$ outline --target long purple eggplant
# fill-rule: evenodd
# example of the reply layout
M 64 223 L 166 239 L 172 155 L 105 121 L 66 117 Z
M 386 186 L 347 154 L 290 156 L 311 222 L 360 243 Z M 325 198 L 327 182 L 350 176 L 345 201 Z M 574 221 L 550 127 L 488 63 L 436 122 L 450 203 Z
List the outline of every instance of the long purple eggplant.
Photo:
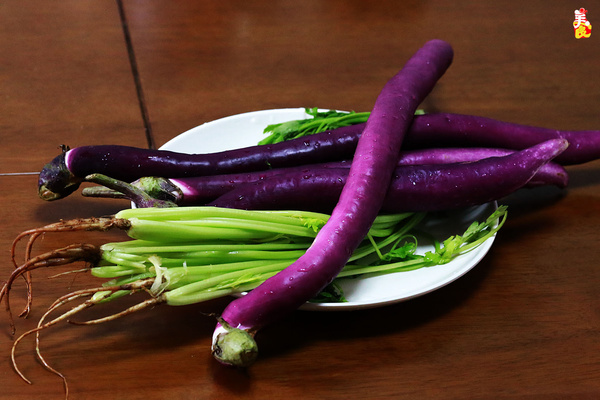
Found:
M 88 174 L 99 173 L 128 182 L 147 176 L 157 176 L 172 178 L 245 172 L 347 159 L 351 158 L 365 125 L 358 124 L 271 145 L 257 146 L 208 154 L 187 154 L 114 145 L 94 146 L 83 146 L 66 150 L 45 166 L 40 173 L 37 192 L 43 200 L 55 200 L 67 196 L 76 190 Z M 572 145 L 554 161 L 564 165 L 579 164 L 600 158 L 600 131 L 563 131 L 515 124 L 482 117 L 454 114 L 441 113 L 416 116 L 406 138 L 405 148 L 480 146 L 521 150 L 546 140 L 558 138 L 567 139 Z
M 500 121 L 488 118 L 468 115 L 441 113 L 416 117 L 405 143 L 405 148 L 419 148 L 430 147 L 433 142 L 440 146 L 454 147 L 459 146 L 482 146 L 521 150 L 550 139 L 566 139 L 570 144 L 568 148 L 553 161 L 563 165 L 570 165 L 586 163 L 600 158 L 600 131 L 594 130 L 573 131 L 569 130 L 558 130 Z
M 428 41 L 407 63 L 402 70 L 388 81 L 379 95 L 359 141 L 345 185 L 327 223 L 321 229 L 306 253 L 286 269 L 267 280 L 247 295 L 230 303 L 221 314 L 222 322 L 216 327 L 213 344 L 213 353 L 216 359 L 227 364 L 245 366 L 253 362 L 257 353 L 252 335 L 263 326 L 296 309 L 318 293 L 337 276 L 353 252 L 365 237 L 380 209 L 390 184 L 403 139 L 412 121 L 415 110 L 432 89 L 451 63 L 453 52 L 449 44 L 440 40 Z M 231 344 L 230 338 L 241 336 L 249 340 Z
M 282 167 L 346 159 L 351 158 L 358 142 L 357 129 L 350 126 L 312 136 L 270 145 L 256 146 L 207 154 L 190 154 L 115 145 L 82 146 L 71 149 L 67 148 L 44 167 L 40 173 L 38 183 L 38 195 L 44 200 L 50 201 L 65 197 L 77 190 L 86 176 L 97 173 L 128 182 L 147 176 L 157 176 L 173 178 L 231 173 L 246 171 L 256 171 Z
M 505 156 L 488 158 L 468 163 L 457 163 L 433 165 L 404 165 L 396 168 L 395 175 L 382 207 L 383 212 L 403 212 L 436 211 L 460 208 L 481 204 L 500 199 L 525 186 L 543 166 L 567 148 L 568 142 L 563 139 L 554 139 Z M 260 181 L 241 185 L 208 204 L 214 206 L 241 209 L 296 209 L 329 213 L 335 205 L 346 182 L 348 170 L 343 168 L 334 168 L 275 175 Z
M 307 179 L 308 176 L 321 176 L 329 170 L 336 169 L 336 173 L 345 175 L 352 163 L 348 161 L 343 161 L 305 165 L 296 167 L 278 168 L 244 173 L 207 176 L 177 178 L 145 177 L 131 183 L 154 199 L 170 201 L 180 206 L 203 205 L 244 184 L 267 181 L 274 182 L 271 177 L 284 174 L 288 177 L 296 175 Z M 401 152 L 395 173 L 396 179 L 401 179 L 412 169 L 402 168 L 409 165 L 423 165 L 423 170 L 433 170 L 435 164 L 468 163 L 491 157 L 501 157 L 516 152 L 509 150 L 486 148 L 442 148 L 440 149 L 408 150 Z M 526 184 L 527 187 L 553 185 L 563 189 L 568 183 L 568 175 L 564 167 L 550 161 L 541 167 Z M 130 190 L 128 195 L 101 186 L 85 187 L 82 192 L 83 196 L 92 197 L 127 198 L 141 206 L 140 200 Z

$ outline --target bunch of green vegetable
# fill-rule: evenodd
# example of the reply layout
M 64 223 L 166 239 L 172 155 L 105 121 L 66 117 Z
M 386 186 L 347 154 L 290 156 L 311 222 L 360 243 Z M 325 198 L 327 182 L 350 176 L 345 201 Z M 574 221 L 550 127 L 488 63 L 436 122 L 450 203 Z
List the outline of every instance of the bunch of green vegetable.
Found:
M 148 299 L 121 312 L 78 324 L 94 324 L 115 319 L 152 305 L 165 304 L 174 306 L 193 304 L 228 295 L 240 295 L 255 288 L 272 276 L 283 270 L 304 254 L 330 217 L 326 214 L 297 211 L 251 211 L 210 207 L 185 207 L 181 208 L 140 208 L 123 210 L 113 217 L 64 221 L 24 232 L 14 241 L 13 252 L 21 239 L 29 236 L 28 249 L 41 233 L 89 230 L 124 229 L 133 240 L 110 243 L 97 247 L 90 244 L 72 245 L 34 257 L 14 270 L 0 293 L 10 313 L 9 295 L 12 285 L 17 278 L 38 268 L 66 264 L 76 261 L 89 261 L 91 274 L 106 281 L 100 286 L 64 295 L 48 308 L 36 329 L 24 333 L 16 340 L 13 349 L 13 362 L 18 373 L 25 379 L 15 364 L 14 349 L 23 338 L 71 317 L 82 310 L 135 292 L 144 291 L 150 295 Z M 363 275 L 398 272 L 445 264 L 474 249 L 496 234 L 506 219 L 506 207 L 499 207 L 482 222 L 473 222 L 462 235 L 455 235 L 443 240 L 433 237 L 418 227 L 428 216 L 424 213 L 384 214 L 377 216 L 369 231 L 336 279 L 352 278 Z M 311 301 L 345 301 L 343 293 L 335 281 Z M 50 321 L 44 321 L 50 314 L 66 304 L 83 298 L 88 299 Z M 418 253 L 418 243 L 432 245 L 434 249 Z M 38 350 L 37 354 L 44 365 L 51 369 Z

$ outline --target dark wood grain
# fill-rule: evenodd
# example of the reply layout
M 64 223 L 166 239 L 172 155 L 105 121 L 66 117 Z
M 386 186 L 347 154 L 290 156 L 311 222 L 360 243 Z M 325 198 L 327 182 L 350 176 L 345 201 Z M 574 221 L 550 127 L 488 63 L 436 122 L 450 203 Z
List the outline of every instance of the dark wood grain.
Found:
M 431 294 L 399 304 L 371 310 L 328 313 L 298 312 L 259 333 L 261 358 L 248 372 L 224 368 L 212 360 L 209 349 L 214 320 L 205 313 L 219 312 L 230 299 L 185 307 L 158 307 L 104 325 L 85 327 L 62 324 L 42 334 L 42 350 L 49 363 L 68 377 L 72 399 L 112 398 L 117 399 L 354 399 L 591 399 L 600 397 L 600 270 L 598 260 L 600 213 L 600 161 L 569 168 L 571 183 L 567 190 L 542 188 L 521 191 L 503 200 L 510 207 L 509 219 L 486 258 L 463 278 Z M 449 41 L 455 48 L 455 61 L 423 106 L 427 110 L 467 113 L 553 128 L 600 129 L 600 8 L 571 1 L 442 2 L 397 1 L 196 1 L 135 0 L 123 2 L 155 142 L 158 146 L 191 127 L 231 114 L 271 108 L 315 106 L 369 111 L 381 87 L 425 41 L 436 37 Z M 12 268 L 8 249 L 16 233 L 63 218 L 112 214 L 128 203 L 85 199 L 77 195 L 50 204 L 36 198 L 36 171 L 56 154 L 58 144 L 116 143 L 146 147 L 145 132 L 116 2 L 72 1 L 52 2 L 7 0 L 0 7 L 0 130 L 0 197 L 5 207 L 0 208 L 0 271 L 5 278 Z M 6 318 L 0 331 L 0 352 L 6 356 L 0 368 L 0 399 L 63 398 L 61 379 L 45 371 L 34 358 L 33 339 L 22 343 L 17 354 L 20 367 L 34 383 L 28 386 L 15 375 L 7 358 L 12 342 Z M 34 276 L 35 304 L 30 319 L 16 321 L 19 334 L 34 327 L 47 306 L 66 291 L 99 284 L 83 273 L 48 279 L 53 271 L 38 271 Z M 122 233 L 45 235 L 36 248 L 39 253 L 73 242 L 101 242 L 122 239 Z M 576 40 L 572 31 L 573 11 L 584 6 L 594 27 L 590 38 Z M 114 312 L 140 299 L 137 295 L 84 314 L 89 317 Z M 18 281 L 11 298 L 15 311 L 24 305 L 24 286 Z
M 0 77 L 2 88 L 2 99 L 0 109 L 3 144 L 0 148 L 0 173 L 39 171 L 52 154 L 59 154 L 58 145 L 65 144 L 73 147 L 85 144 L 118 142 L 139 146 L 145 145 L 138 105 L 117 10 L 112 3 L 65 1 L 55 5 L 35 1 L 29 2 L 7 1 L 0 7 L 0 51 L 3 61 Z

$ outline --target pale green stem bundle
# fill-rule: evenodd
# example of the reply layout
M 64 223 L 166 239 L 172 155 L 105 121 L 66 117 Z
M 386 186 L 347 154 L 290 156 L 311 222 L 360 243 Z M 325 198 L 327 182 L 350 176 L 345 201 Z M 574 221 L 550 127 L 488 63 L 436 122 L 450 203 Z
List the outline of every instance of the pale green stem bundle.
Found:
M 310 212 L 290 211 L 251 211 L 204 207 L 188 207 L 161 209 L 131 209 L 120 212 L 116 217 L 129 219 L 133 223 L 128 235 L 138 239 L 102 245 L 102 262 L 91 271 L 96 277 L 111 278 L 105 285 L 116 286 L 150 278 L 156 279 L 149 292 L 154 296 L 162 295 L 167 304 L 178 305 L 191 304 L 250 290 L 294 262 L 310 245 L 316 233 L 327 222 L 328 215 Z M 425 213 L 409 213 L 382 215 L 378 217 L 363 244 L 355 252 L 338 278 L 367 274 L 398 272 L 446 263 L 477 246 L 493 235 L 501 226 L 506 213 L 504 208 L 500 208 L 483 223 L 474 223 L 463 236 L 454 236 L 446 240 L 443 245 L 434 241 L 435 251 L 420 255 L 416 254 L 416 237 L 413 232 L 424 217 Z M 127 293 L 127 291 L 117 291 L 100 301 L 108 301 Z M 94 296 L 99 300 L 107 294 L 99 292 Z

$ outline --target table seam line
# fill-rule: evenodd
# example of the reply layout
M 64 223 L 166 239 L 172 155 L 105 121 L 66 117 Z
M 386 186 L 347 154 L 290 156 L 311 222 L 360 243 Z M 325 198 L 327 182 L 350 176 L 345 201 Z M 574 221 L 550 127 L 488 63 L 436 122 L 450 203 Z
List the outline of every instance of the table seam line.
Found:
M 124 7 L 122 0 L 116 0 L 117 6 L 119 11 L 120 21 L 123 33 L 134 83 L 140 111 L 144 126 L 144 130 L 148 148 L 152 149 L 156 149 L 155 141 L 153 135 L 151 123 L 147 107 L 136 58 L 134 48 Z

